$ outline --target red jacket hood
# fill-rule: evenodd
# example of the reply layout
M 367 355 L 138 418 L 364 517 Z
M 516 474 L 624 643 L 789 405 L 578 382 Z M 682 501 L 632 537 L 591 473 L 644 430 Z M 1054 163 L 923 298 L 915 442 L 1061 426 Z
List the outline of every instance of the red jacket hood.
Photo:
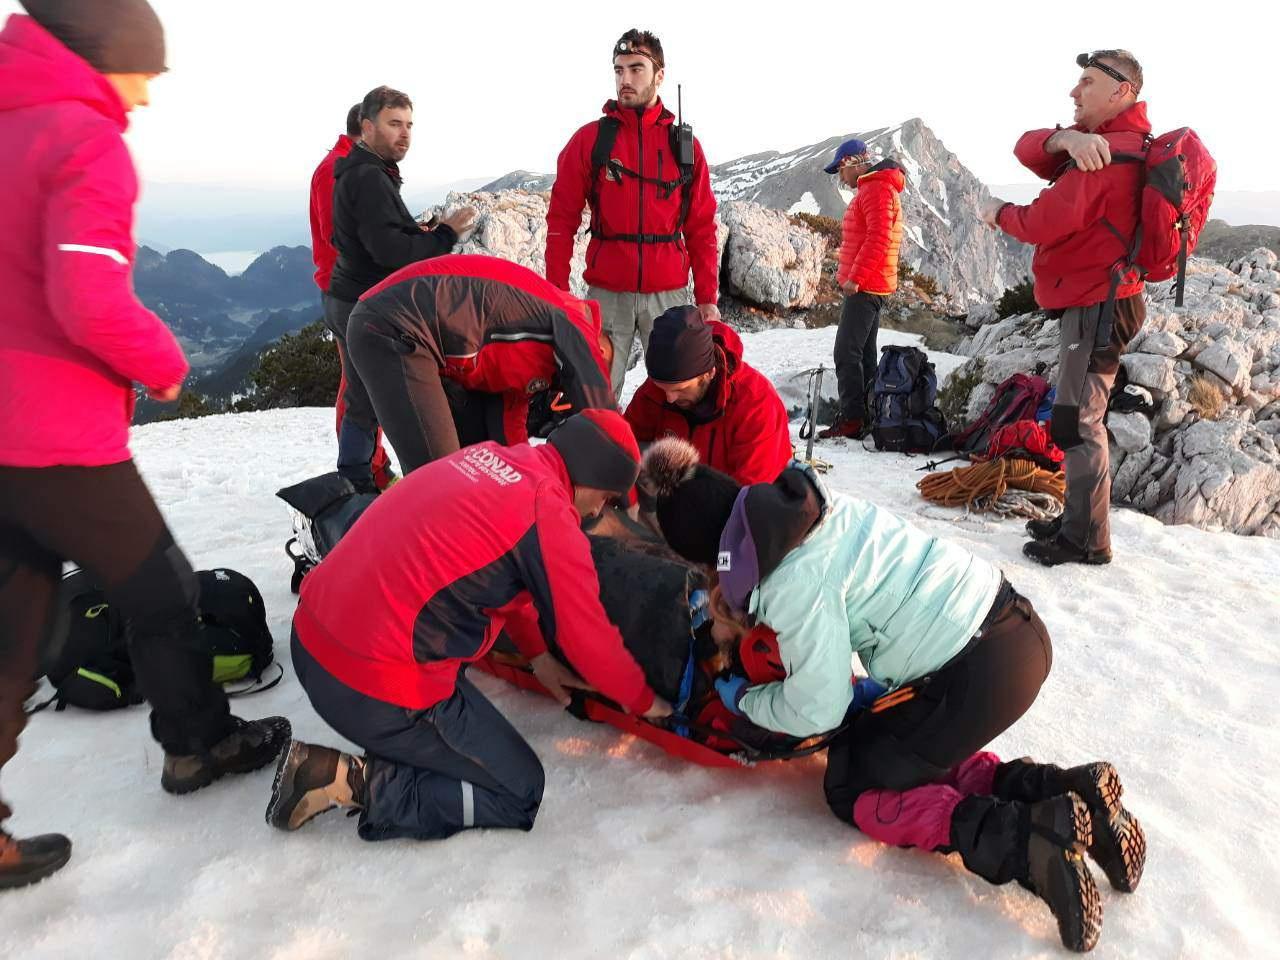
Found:
M 675 120 L 674 114 L 667 110 L 659 97 L 654 105 L 644 111 L 643 116 L 638 115 L 635 109 L 622 108 L 615 99 L 607 100 L 602 109 L 602 113 L 615 118 L 625 125 L 632 126 L 639 123 L 645 126 L 668 126 Z
M 894 160 L 883 160 L 869 172 L 859 177 L 857 182 L 859 187 L 869 183 L 884 183 L 889 185 L 897 192 L 902 192 L 906 184 L 905 170 Z
M 0 110 L 12 110 L 69 101 L 80 101 L 115 122 L 122 131 L 127 128 L 128 121 L 123 102 L 110 82 L 80 57 L 71 51 L 31 18 L 23 15 L 11 15 L 0 35 Z

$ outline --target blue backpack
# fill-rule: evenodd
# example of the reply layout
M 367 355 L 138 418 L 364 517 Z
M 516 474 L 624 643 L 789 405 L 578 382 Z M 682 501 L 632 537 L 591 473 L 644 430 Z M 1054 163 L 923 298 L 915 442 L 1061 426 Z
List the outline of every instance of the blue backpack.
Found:
M 937 379 L 934 366 L 924 352 L 915 347 L 883 346 L 873 392 L 871 430 L 876 449 L 900 452 L 931 452 L 943 445 L 948 437 L 948 430 L 943 416 L 937 405 Z

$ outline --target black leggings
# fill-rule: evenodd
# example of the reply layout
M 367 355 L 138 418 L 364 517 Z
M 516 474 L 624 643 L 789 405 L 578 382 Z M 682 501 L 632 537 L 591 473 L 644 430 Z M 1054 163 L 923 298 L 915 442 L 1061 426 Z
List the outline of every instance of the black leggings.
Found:
M 1048 632 L 1030 602 L 1016 593 L 969 647 L 935 672 L 917 681 L 915 698 L 879 713 L 863 711 L 829 749 L 824 787 L 831 810 L 841 819 L 853 823 L 853 805 L 862 792 L 873 789 L 906 790 L 943 780 L 951 769 L 975 753 L 1019 719 L 1034 701 L 1052 666 L 1052 649 Z
M 151 731 L 167 752 L 185 754 L 206 750 L 230 731 L 228 702 L 222 688 L 213 682 L 209 654 L 197 641 L 198 581 L 131 460 L 103 467 L 0 468 L 0 767 L 13 755 L 26 720 L 22 705 L 32 689 L 38 655 L 53 625 L 54 604 L 64 559 L 77 563 L 104 591 L 108 601 L 125 619 L 130 656 L 140 689 L 152 706 Z M 0 802 L 0 820 L 10 811 Z

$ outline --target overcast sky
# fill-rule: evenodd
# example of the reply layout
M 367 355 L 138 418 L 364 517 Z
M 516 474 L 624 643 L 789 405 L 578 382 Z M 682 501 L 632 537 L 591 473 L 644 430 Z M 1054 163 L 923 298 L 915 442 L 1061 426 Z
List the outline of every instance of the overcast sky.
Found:
M 280 186 L 304 183 L 341 128 L 346 109 L 380 82 L 405 90 L 416 102 L 415 141 L 402 170 L 414 188 L 500 174 L 516 168 L 548 171 L 573 129 L 594 118 L 613 92 L 610 57 L 613 40 L 631 25 L 652 29 L 662 38 L 669 66 L 663 93 L 674 107 L 676 82 L 684 83 L 686 115 L 713 163 L 768 149 L 785 150 L 835 135 L 921 117 L 978 177 L 991 184 L 1029 181 L 1009 153 L 1020 131 L 1070 120 L 1075 53 L 1096 46 L 1128 46 L 1144 64 L 1147 98 L 1157 131 L 1183 125 L 1195 126 L 1220 162 L 1219 190 L 1279 190 L 1274 32 L 1236 4 L 1162 4 L 1144 16 L 1140 4 L 904 3 L 881 0 L 869 4 L 759 3 L 705 4 L 651 0 L 635 15 L 623 4 L 314 0 L 152 0 L 167 28 L 170 73 L 154 82 L 152 106 L 136 114 L 130 141 L 145 180 Z M 0 12 L 17 11 L 15 0 L 0 0 Z

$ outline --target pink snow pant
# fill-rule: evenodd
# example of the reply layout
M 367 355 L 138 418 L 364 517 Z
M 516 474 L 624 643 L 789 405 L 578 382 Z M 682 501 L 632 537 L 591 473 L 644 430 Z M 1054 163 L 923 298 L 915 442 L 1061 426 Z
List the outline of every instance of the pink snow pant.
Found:
M 944 782 L 902 791 L 879 789 L 868 790 L 860 794 L 854 804 L 853 817 L 855 825 L 868 836 L 887 844 L 933 850 L 949 845 L 953 810 L 966 796 L 987 796 L 992 794 L 995 772 L 1000 760 L 993 752 L 981 752 L 974 754 L 950 770 Z

